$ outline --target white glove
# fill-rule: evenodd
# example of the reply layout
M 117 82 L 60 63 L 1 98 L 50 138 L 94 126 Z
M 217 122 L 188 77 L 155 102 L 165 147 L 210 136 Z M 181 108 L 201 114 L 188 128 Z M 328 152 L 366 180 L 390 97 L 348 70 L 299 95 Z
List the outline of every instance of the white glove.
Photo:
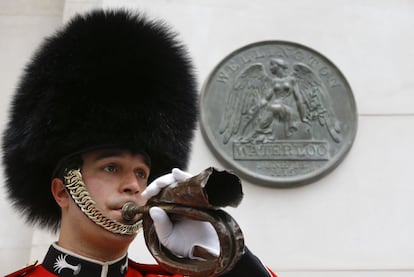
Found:
M 217 257 L 220 255 L 220 245 L 217 233 L 213 227 L 209 222 L 187 219 L 183 219 L 173 224 L 164 210 L 157 207 L 150 208 L 150 215 L 154 222 L 155 229 L 158 237 L 162 245 L 168 249 L 174 254 L 179 257 L 202 260 L 212 256 Z M 209 253 L 205 253 L 206 250 Z
M 159 177 L 149 184 L 147 188 L 142 192 L 141 196 L 145 199 L 147 200 L 156 195 L 161 191 L 161 189 L 165 187 L 170 185 L 174 185 L 187 179 L 192 177 L 192 175 L 177 168 L 174 168 L 171 173 Z

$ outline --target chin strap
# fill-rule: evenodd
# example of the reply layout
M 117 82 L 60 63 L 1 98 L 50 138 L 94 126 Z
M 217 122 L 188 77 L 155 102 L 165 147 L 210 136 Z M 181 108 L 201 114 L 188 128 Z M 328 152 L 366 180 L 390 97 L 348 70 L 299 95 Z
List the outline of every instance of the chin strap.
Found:
M 129 225 L 120 223 L 105 216 L 96 206 L 95 202 L 90 195 L 83 180 L 82 175 L 79 169 L 71 169 L 69 170 L 65 170 L 64 179 L 64 183 L 67 190 L 76 204 L 86 216 L 96 224 L 100 226 L 106 230 L 116 234 L 133 235 L 137 233 L 141 230 L 142 226 L 142 219 L 133 224 Z

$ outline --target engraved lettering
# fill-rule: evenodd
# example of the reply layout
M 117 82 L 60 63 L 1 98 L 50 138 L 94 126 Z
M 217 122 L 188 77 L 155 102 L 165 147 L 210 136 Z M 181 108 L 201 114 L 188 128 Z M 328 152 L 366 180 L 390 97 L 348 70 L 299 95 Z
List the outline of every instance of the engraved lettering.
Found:
M 328 81 L 329 86 L 332 88 L 340 86 L 340 84 L 336 78 L 330 78 Z
M 319 74 L 323 76 L 325 76 L 329 74 L 329 69 L 325 66 L 319 69 Z
M 298 148 L 297 152 L 298 150 L 298 155 L 301 156 L 305 156 L 306 154 L 306 148 L 301 147 L 303 148 Z
M 239 145 L 235 144 L 233 146 L 233 155 L 234 157 L 238 157 L 247 156 L 245 149 L 247 148 L 243 147 L 239 147 Z
M 305 55 L 304 54 L 302 51 L 298 50 L 294 53 L 294 58 L 299 61 L 302 61 L 303 60 Z
M 316 149 L 317 153 L 317 155 L 322 157 L 323 156 L 327 156 L 328 154 L 328 149 L 324 146 L 326 145 L 321 144 L 319 148 L 318 146 Z
M 227 65 L 227 69 L 228 68 L 233 72 L 237 71 L 240 67 L 240 65 L 236 63 L 230 63 Z
M 288 57 L 291 55 L 288 54 L 289 50 L 289 48 L 285 47 L 281 47 L 282 52 L 284 57 Z
M 256 166 L 256 170 L 265 170 L 269 175 L 281 177 L 282 176 L 296 176 L 300 173 L 305 174 L 311 172 L 315 169 L 312 165 L 308 163 L 304 163 L 303 161 L 263 161 Z
M 257 59 L 264 58 L 266 56 L 264 52 L 263 53 L 260 49 L 256 49 L 255 52 L 255 58 Z
M 251 60 L 249 57 L 248 57 L 244 55 L 241 55 L 240 57 L 242 64 L 246 64 L 252 61 Z
M 269 56 L 272 57 L 286 58 L 287 56 L 287 55 L 283 48 L 281 47 L 275 47 L 274 49 L 270 49 L 270 53 Z
M 227 83 L 227 82 L 229 79 L 229 77 L 227 73 L 223 71 L 220 71 L 218 75 L 217 80 L 218 82 Z
M 316 147 L 306 147 L 305 150 L 306 150 L 306 154 L 310 156 L 315 156 L 316 151 L 315 148 Z
M 328 145 L 327 141 L 309 141 L 293 140 L 291 141 L 280 141 L 268 143 L 258 144 L 242 142 L 233 142 L 233 158 L 236 160 L 329 160 Z
M 319 61 L 316 60 L 314 56 L 308 56 L 308 62 L 311 67 L 314 67 L 319 65 Z

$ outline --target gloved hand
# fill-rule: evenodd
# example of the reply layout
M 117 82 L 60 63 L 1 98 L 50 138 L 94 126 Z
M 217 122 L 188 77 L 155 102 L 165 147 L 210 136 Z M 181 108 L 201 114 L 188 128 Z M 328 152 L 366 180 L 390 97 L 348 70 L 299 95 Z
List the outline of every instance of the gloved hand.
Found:
M 220 256 L 220 245 L 218 236 L 214 228 L 209 222 L 187 219 L 183 219 L 173 224 L 164 210 L 158 207 L 154 207 L 150 209 L 150 215 L 154 222 L 155 229 L 158 237 L 162 245 L 168 249 L 174 254 L 179 257 L 202 260 Z
M 192 175 L 177 168 L 174 168 L 171 173 L 159 177 L 149 184 L 147 188 L 142 192 L 141 196 L 145 199 L 147 200 L 156 195 L 161 191 L 161 189 L 165 187 L 170 185 L 174 185 L 187 179 L 192 177 Z
M 213 227 L 209 222 L 200 221 L 188 219 L 183 219 L 177 222 L 172 223 L 165 211 L 157 207 L 150 208 L 150 215 L 153 221 L 157 235 L 162 245 L 176 255 L 180 257 L 195 259 L 207 259 L 212 257 L 210 256 L 218 257 L 220 253 L 220 245 L 217 233 Z M 148 200 L 159 193 L 161 189 L 167 186 L 174 185 L 187 179 L 192 177 L 192 175 L 177 168 L 174 168 L 171 173 L 162 176 L 154 180 L 142 193 L 142 197 Z

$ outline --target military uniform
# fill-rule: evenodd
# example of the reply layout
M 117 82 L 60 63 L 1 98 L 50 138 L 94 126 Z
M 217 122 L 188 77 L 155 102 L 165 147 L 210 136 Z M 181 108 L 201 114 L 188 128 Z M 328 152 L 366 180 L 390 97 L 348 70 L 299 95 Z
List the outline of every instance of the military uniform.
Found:
M 85 258 L 64 249 L 53 243 L 49 249 L 42 264 L 34 264 L 6 276 L 7 277 L 33 276 L 50 277 L 55 276 L 70 277 L 74 276 L 79 277 L 92 277 L 96 276 L 105 277 L 162 277 L 166 276 L 173 277 L 183 277 L 182 275 L 169 273 L 164 270 L 158 265 L 140 264 L 128 259 L 127 255 L 114 261 L 104 263 Z M 248 250 L 238 263 L 232 270 L 223 276 L 230 277 L 250 276 L 254 277 L 259 276 L 263 276 L 276 277 L 276 274 L 262 265 L 260 261 Z

